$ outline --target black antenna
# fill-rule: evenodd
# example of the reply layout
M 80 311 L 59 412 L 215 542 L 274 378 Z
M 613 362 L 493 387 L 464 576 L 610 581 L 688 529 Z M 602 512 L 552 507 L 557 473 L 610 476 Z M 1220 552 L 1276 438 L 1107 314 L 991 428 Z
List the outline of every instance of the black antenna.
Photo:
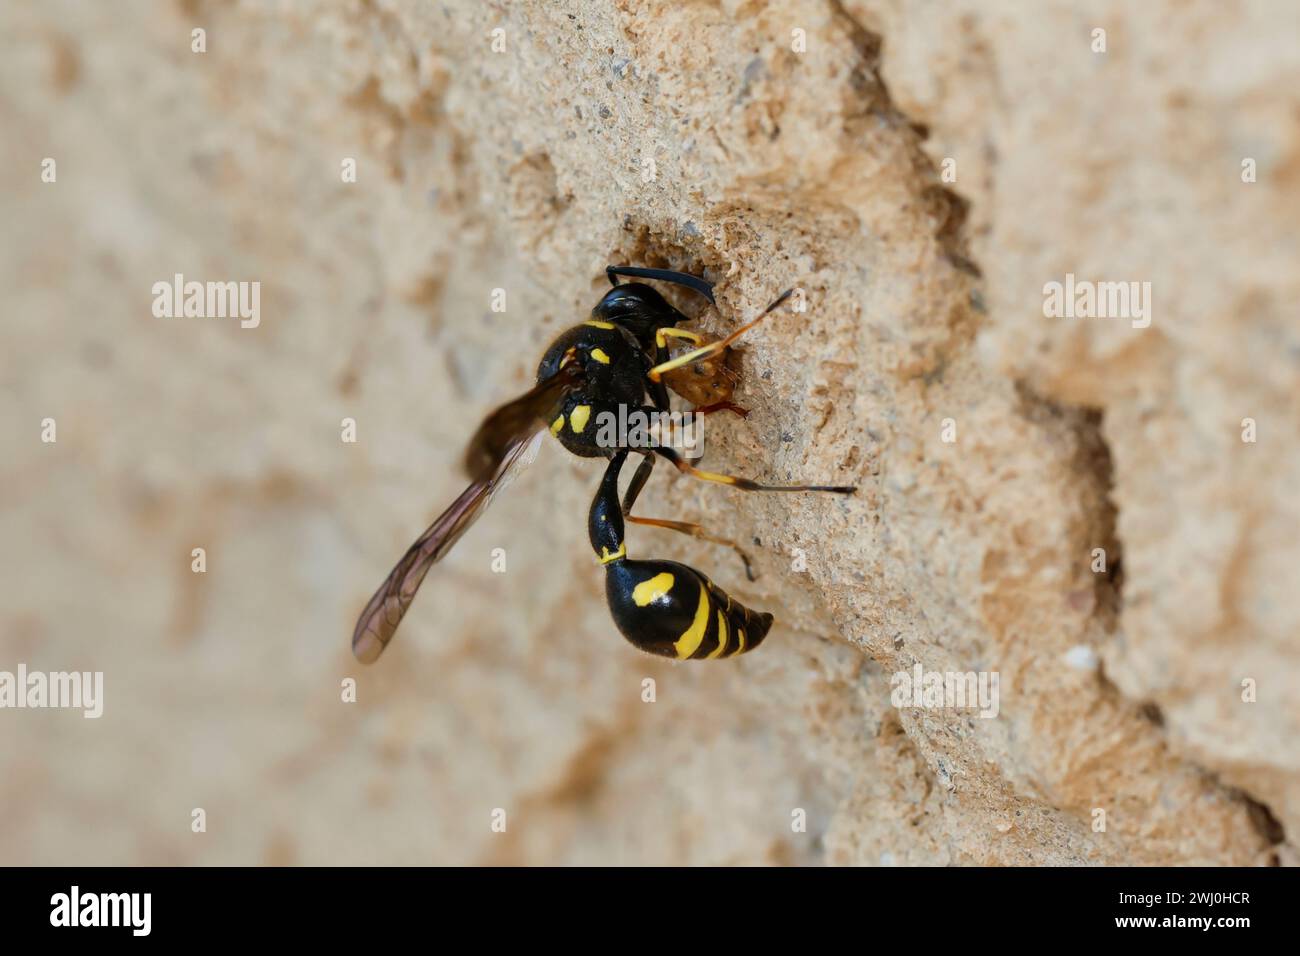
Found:
M 618 286 L 617 276 L 653 279 L 676 284 L 693 290 L 705 296 L 711 304 L 716 305 L 713 293 L 713 285 L 701 278 L 684 273 L 667 270 L 626 266 L 608 266 L 606 272 L 612 286 Z

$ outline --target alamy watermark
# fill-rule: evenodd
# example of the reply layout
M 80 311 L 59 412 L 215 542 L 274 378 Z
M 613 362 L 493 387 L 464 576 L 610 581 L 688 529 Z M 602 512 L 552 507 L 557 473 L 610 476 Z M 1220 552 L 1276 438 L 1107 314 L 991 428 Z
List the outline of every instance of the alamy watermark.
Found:
M 52 927 L 117 927 L 130 928 L 134 936 L 149 936 L 151 931 L 151 910 L 152 894 L 147 892 L 115 893 L 81 892 L 79 885 L 73 885 L 68 893 L 56 893 L 50 898 L 51 911 L 49 920 Z
M 925 671 L 919 661 L 911 672 L 897 671 L 891 678 L 891 704 L 898 709 L 916 708 L 937 709 L 979 709 L 979 717 L 987 719 L 996 718 L 1000 710 L 1000 674 L 996 671 L 964 672 Z
M 1074 273 L 1067 273 L 1064 282 L 1050 281 L 1043 285 L 1043 315 L 1049 318 L 1111 318 L 1130 319 L 1132 328 L 1145 329 L 1151 325 L 1151 282 L 1123 281 L 1095 282 L 1088 280 L 1076 280 Z
M 103 672 L 54 672 L 28 671 L 26 663 L 18 663 L 17 672 L 0 671 L 0 708 L 62 708 L 83 710 L 83 717 L 88 719 L 99 718 L 103 712 Z
M 569 424 L 576 432 L 588 427 L 595 427 L 595 442 L 598 447 L 608 449 L 636 449 L 664 447 L 680 451 L 686 459 L 698 459 L 704 455 L 704 414 L 690 411 L 661 411 L 620 404 L 617 412 L 603 411 L 597 413 L 589 426 L 580 414 L 581 406 L 569 414 Z
M 171 282 L 163 280 L 154 283 L 151 289 L 153 296 L 152 314 L 158 318 L 239 318 L 242 328 L 256 328 L 260 323 L 260 281 L 232 281 L 185 281 L 183 274 L 176 273 Z

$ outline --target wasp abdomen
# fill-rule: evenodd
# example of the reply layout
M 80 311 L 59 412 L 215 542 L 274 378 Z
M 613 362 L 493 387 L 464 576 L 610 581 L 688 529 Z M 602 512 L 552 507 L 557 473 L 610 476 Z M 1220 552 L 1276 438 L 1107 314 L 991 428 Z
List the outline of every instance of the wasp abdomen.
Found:
M 644 652 L 679 659 L 710 659 L 735 656 L 753 649 L 766 637 L 773 621 L 772 614 L 755 612 L 741 605 L 697 570 L 676 562 L 657 560 L 642 561 L 625 559 L 607 564 L 606 593 L 614 621 L 626 639 Z

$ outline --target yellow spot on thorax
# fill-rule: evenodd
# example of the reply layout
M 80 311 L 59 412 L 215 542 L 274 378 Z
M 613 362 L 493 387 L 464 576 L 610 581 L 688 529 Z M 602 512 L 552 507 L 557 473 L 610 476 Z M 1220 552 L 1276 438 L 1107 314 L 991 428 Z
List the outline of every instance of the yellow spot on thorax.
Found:
M 663 572 L 636 585 L 633 591 L 633 602 L 641 608 L 647 605 L 670 592 L 674 582 L 674 577 L 671 573 Z
M 596 348 L 591 350 L 590 354 L 593 359 L 603 364 L 610 364 L 610 358 L 601 348 Z
M 674 644 L 679 659 L 688 659 L 699 647 L 707 630 L 709 605 L 707 589 L 701 585 L 699 604 L 693 621 L 691 625 Z
M 589 420 L 591 412 L 591 406 L 587 405 L 578 405 L 570 413 L 569 421 L 572 431 L 576 433 L 581 433 L 586 426 Z
M 598 320 L 589 320 L 584 323 L 585 325 L 601 329 L 610 330 L 614 329 L 616 326 L 611 323 Z
M 550 433 L 555 436 L 563 429 L 565 422 L 564 415 L 560 414 L 553 422 L 550 428 Z

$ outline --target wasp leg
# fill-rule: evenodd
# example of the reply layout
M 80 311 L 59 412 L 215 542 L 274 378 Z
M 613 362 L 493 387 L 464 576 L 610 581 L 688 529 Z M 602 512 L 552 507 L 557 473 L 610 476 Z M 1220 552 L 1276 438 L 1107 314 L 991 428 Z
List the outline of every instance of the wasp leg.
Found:
M 621 506 L 622 513 L 628 521 L 637 524 L 664 528 L 686 534 L 699 539 L 730 547 L 742 560 L 748 580 L 752 582 L 757 580 L 749 555 L 734 541 L 711 533 L 698 524 L 667 519 L 647 518 L 632 515 L 630 511 L 651 474 L 655 460 L 653 456 L 647 455 L 642 460 L 629 485 Z
M 721 401 L 706 405 L 695 407 L 692 411 L 697 414 L 704 415 L 708 415 L 720 411 L 730 411 L 742 418 L 748 418 L 749 410 L 730 401 Z
M 635 524 L 664 528 L 686 534 L 698 539 L 729 547 L 737 554 L 743 563 L 747 579 L 751 582 L 757 581 L 757 577 L 753 570 L 750 557 L 740 546 L 730 539 L 712 534 L 699 524 L 656 518 L 648 518 L 627 514 L 626 520 Z
M 667 362 L 658 364 L 649 370 L 648 377 L 654 382 L 658 382 L 663 374 L 721 353 L 747 331 L 755 326 L 780 305 L 793 293 L 793 289 L 789 289 L 768 306 L 758 317 L 743 325 L 724 338 L 683 354 Z
M 679 472 L 701 480 L 719 483 L 749 491 L 770 491 L 793 492 L 818 491 L 845 494 L 851 494 L 856 491 L 856 486 L 798 485 L 764 485 L 747 478 L 705 471 L 694 467 L 673 449 L 662 446 L 657 446 L 652 450 L 675 466 Z
M 665 412 L 670 410 L 670 400 L 666 383 L 659 381 L 647 382 L 647 388 L 657 410 Z M 666 345 L 659 345 L 656 350 L 656 363 L 666 362 L 670 356 Z
M 655 460 L 652 454 L 645 454 L 629 485 L 622 502 L 621 509 L 623 515 L 628 516 L 631 510 L 649 478 L 652 472 Z

